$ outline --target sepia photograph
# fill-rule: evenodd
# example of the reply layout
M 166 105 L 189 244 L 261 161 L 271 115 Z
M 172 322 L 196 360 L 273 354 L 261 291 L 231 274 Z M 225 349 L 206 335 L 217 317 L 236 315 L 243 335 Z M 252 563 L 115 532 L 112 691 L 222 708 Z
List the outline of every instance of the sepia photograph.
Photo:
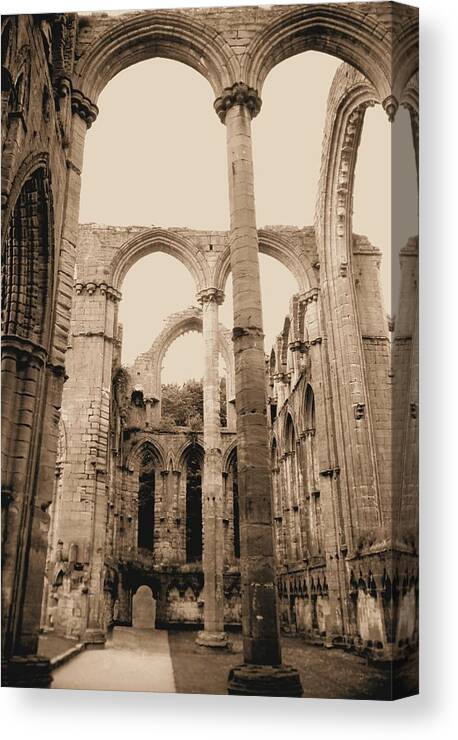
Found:
M 418 320 L 419 8 L 391 1 L 78 11 L 2 14 L 2 687 L 389 701 L 418 694 L 419 604 L 418 539 L 419 331 Z

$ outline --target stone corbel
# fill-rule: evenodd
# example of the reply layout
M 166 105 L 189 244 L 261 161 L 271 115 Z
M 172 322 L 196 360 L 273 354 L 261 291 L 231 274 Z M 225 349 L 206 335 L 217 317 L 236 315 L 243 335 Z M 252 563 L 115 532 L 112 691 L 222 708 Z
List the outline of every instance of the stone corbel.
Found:
M 81 91 L 74 89 L 71 94 L 71 102 L 72 112 L 80 116 L 85 122 L 88 128 L 90 128 L 92 124 L 96 119 L 99 112 L 98 107 L 89 100 Z
M 398 109 L 399 105 L 397 98 L 393 95 L 389 95 L 383 100 L 382 105 L 383 109 L 387 114 L 389 122 L 393 122 Z
M 365 404 L 363 403 L 358 403 L 354 405 L 354 415 L 356 420 L 360 420 L 364 418 L 365 416 Z
M 339 477 L 340 473 L 340 467 L 331 467 L 320 471 L 320 476 L 324 477 L 328 477 L 333 479 L 337 479 Z

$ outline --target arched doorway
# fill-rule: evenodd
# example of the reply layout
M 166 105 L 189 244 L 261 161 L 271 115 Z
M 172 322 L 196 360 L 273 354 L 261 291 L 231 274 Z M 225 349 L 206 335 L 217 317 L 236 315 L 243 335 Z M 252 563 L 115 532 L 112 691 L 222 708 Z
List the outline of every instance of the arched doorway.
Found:
M 153 593 L 150 587 L 146 585 L 142 585 L 137 590 L 133 597 L 132 604 L 132 627 L 138 629 L 155 629 L 156 613 L 156 602 L 154 598 Z

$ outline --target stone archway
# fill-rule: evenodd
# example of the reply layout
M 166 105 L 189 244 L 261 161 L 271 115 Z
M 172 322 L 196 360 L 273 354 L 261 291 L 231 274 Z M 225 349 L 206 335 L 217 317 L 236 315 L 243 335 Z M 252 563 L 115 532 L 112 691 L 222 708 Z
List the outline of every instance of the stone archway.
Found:
M 145 398 L 152 399 L 157 405 L 157 419 L 161 414 L 161 376 L 163 363 L 166 353 L 175 340 L 189 332 L 203 333 L 203 313 L 200 307 L 192 306 L 187 309 L 172 314 L 164 321 L 164 327 L 151 346 L 147 351 L 139 355 L 129 369 L 133 384 L 140 384 Z M 231 336 L 230 331 L 220 323 L 218 329 L 218 351 L 223 359 L 226 370 L 227 396 L 227 409 L 228 427 L 235 430 L 234 400 L 235 396 L 235 372 Z
M 138 629 L 155 629 L 156 613 L 156 601 L 150 587 L 146 585 L 141 585 L 137 590 L 133 596 L 132 603 L 132 627 Z
M 296 281 L 299 292 L 303 292 L 317 286 L 317 279 L 308 255 L 301 243 L 292 238 L 288 238 L 267 229 L 259 229 L 258 236 L 259 252 L 275 259 L 282 264 L 289 270 Z M 230 248 L 229 244 L 220 255 L 215 267 L 214 281 L 220 290 L 224 291 L 227 280 L 231 271 L 230 256 Z
M 182 234 L 174 233 L 170 230 L 155 227 L 150 229 L 144 230 L 128 239 L 115 253 L 112 262 L 108 267 L 113 286 L 116 290 L 120 290 L 125 276 L 130 268 L 140 259 L 145 256 L 157 252 L 162 252 L 176 258 L 180 262 L 188 269 L 194 280 L 197 293 L 209 284 L 210 278 L 208 265 L 204 255 L 192 239 Z
M 150 58 L 159 57 L 170 59 L 183 63 L 200 73 L 211 85 L 216 95 L 238 77 L 239 67 L 237 58 L 224 36 L 205 24 L 199 22 L 188 12 L 186 16 L 181 12 L 171 10 L 163 11 L 157 10 L 140 13 L 130 13 L 109 19 L 97 17 L 84 19 L 85 24 L 84 51 L 76 68 L 75 83 L 83 98 L 95 104 L 100 93 L 108 82 L 117 74 L 127 67 Z
M 261 95 L 263 83 L 271 69 L 285 59 L 308 50 L 320 51 L 332 55 L 353 66 L 372 82 L 377 90 L 379 102 L 386 100 L 399 90 L 415 71 L 418 61 L 418 44 L 417 16 L 406 7 L 404 17 L 400 15 L 393 19 L 393 34 L 388 37 L 385 32 L 383 23 L 375 8 L 371 11 L 354 6 L 338 6 L 334 4 L 312 4 L 287 10 L 276 17 L 255 35 L 248 47 L 242 68 L 242 78 Z M 401 64 L 396 64 L 395 60 L 402 60 Z

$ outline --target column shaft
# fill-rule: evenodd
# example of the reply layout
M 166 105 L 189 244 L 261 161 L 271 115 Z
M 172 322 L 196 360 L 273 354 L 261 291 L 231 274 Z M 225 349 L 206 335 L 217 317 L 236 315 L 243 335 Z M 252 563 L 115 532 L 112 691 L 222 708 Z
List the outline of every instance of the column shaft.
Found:
M 216 645 L 225 644 L 224 635 L 224 599 L 223 576 L 224 555 L 222 518 L 223 514 L 222 464 L 220 422 L 220 411 L 218 321 L 218 304 L 222 299 L 222 293 L 210 288 L 199 295 L 202 306 L 205 365 L 204 374 L 204 446 L 205 450 L 203 484 L 203 522 L 204 530 L 203 553 L 203 563 L 205 590 L 204 633 L 199 636 L 198 641 L 207 644 L 214 642 L 213 637 L 217 636 Z
M 255 211 L 251 135 L 251 116 L 247 105 L 235 104 L 226 112 L 231 234 L 231 267 L 233 280 L 235 373 L 238 449 L 238 472 L 240 507 L 242 602 L 242 618 L 245 662 L 261 665 L 277 665 L 281 663 L 273 549 L 270 474 L 266 409 L 265 367 L 257 233 Z

